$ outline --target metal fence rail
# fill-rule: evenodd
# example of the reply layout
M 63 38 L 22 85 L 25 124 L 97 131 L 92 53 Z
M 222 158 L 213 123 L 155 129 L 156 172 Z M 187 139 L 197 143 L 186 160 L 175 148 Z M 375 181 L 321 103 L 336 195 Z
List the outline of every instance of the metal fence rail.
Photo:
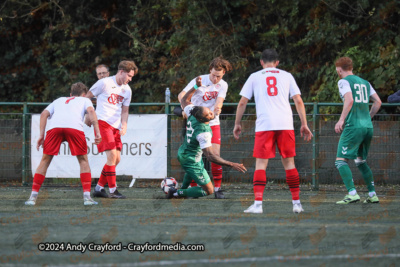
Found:
M 334 126 L 340 115 L 342 103 L 305 103 L 306 107 L 308 124 L 314 135 L 313 139 L 308 143 L 302 140 L 299 132 L 300 122 L 294 108 L 294 119 L 296 139 L 296 150 L 297 154 L 295 161 L 302 183 L 311 184 L 315 189 L 320 184 L 342 183 L 340 176 L 334 166 L 339 135 L 334 132 Z M 0 183 L 28 184 L 33 180 L 30 165 L 30 147 L 31 115 L 39 113 L 50 103 L 0 103 Z M 400 170 L 398 162 L 400 157 L 400 116 L 399 112 L 400 104 L 383 104 L 383 109 L 374 119 L 374 137 L 369 155 L 368 161 L 374 174 L 376 184 L 398 184 L 400 179 L 397 175 Z M 254 140 L 255 111 L 254 103 L 250 103 L 242 122 L 243 132 L 239 141 L 235 140 L 232 133 L 237 103 L 225 103 L 223 112 L 228 113 L 220 115 L 222 140 L 221 149 L 221 156 L 228 160 L 244 163 L 248 170 L 245 175 L 224 167 L 223 183 L 229 183 L 252 182 L 255 163 L 252 155 Z M 149 113 L 168 114 L 168 175 L 182 180 L 183 172 L 176 158 L 178 149 L 182 142 L 184 132 L 183 119 L 171 114 L 172 108 L 179 105 L 178 103 L 131 103 L 130 113 Z M 277 152 L 277 157 L 270 160 L 267 170 L 268 180 L 276 182 L 285 182 L 285 173 Z M 355 182 L 362 179 L 354 165 L 350 163 L 353 173 Z M 129 181 L 131 177 L 119 177 L 117 181 Z

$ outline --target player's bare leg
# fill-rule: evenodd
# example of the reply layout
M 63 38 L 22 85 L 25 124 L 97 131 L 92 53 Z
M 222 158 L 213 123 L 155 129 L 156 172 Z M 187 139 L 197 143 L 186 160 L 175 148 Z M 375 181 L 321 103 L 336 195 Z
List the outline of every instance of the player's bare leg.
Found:
M 253 188 L 255 199 L 254 204 L 249 207 L 249 208 L 243 211 L 246 213 L 263 213 L 262 203 L 263 199 L 263 195 L 265 188 L 267 180 L 266 175 L 266 169 L 268 165 L 268 159 L 266 159 L 256 158 L 256 169 L 254 173 L 253 180 Z
M 34 177 L 32 186 L 32 190 L 30 198 L 25 203 L 25 205 L 35 205 L 38 195 L 38 193 L 44 181 L 47 170 L 53 158 L 53 156 L 51 155 L 43 154 L 41 161 L 39 165 L 36 170 Z
M 299 182 L 299 175 L 294 162 L 294 157 L 290 157 L 288 158 L 281 158 L 282 163 L 286 173 L 286 177 L 287 183 L 291 192 L 292 196 L 293 212 L 296 213 L 300 213 L 304 211 L 300 202 L 299 193 L 300 193 Z
M 90 196 L 91 184 L 91 172 L 89 164 L 87 155 L 78 155 L 77 157 L 80 167 L 80 178 L 82 185 L 83 189 L 83 193 L 84 205 L 97 205 L 98 203 L 93 200 Z

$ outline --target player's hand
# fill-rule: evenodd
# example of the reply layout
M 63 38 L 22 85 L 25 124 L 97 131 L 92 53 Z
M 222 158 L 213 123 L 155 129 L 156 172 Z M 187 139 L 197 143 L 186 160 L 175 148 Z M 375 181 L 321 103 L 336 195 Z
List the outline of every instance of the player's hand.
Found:
M 101 144 L 102 139 L 101 135 L 99 134 L 95 136 L 94 144 L 95 143 L 97 146 L 100 142 Z
M 39 152 L 40 145 L 41 146 L 43 147 L 44 141 L 44 136 L 40 136 L 37 142 L 37 146 L 36 147 Z
M 120 135 L 122 136 L 126 134 L 127 129 L 127 125 L 126 124 L 122 124 L 120 131 Z
M 220 107 L 216 107 L 215 106 L 214 111 L 215 116 L 217 116 L 221 113 L 222 109 Z
M 203 86 L 202 85 L 202 79 L 200 76 L 196 78 L 196 85 L 199 87 Z
M 184 119 L 188 119 L 187 114 L 183 111 L 182 110 L 182 115 Z
M 233 163 L 232 168 L 233 168 L 238 171 L 244 173 L 246 173 L 244 172 L 248 170 L 244 167 L 244 166 L 243 164 L 235 163 Z
M 234 136 L 235 139 L 238 140 L 239 140 L 239 136 L 241 133 L 242 128 L 241 125 L 235 125 L 234 128 L 233 132 Z
M 340 120 L 336 123 L 335 128 L 335 132 L 339 134 L 340 133 L 344 130 L 343 129 L 344 121 L 340 121 Z
M 90 119 L 88 115 L 86 114 L 84 119 L 84 123 L 89 127 L 91 127 L 92 124 Z
M 305 126 L 301 126 L 300 133 L 302 138 L 303 137 L 307 142 L 310 141 L 313 136 L 312 132 L 310 130 L 307 125 L 303 125 Z

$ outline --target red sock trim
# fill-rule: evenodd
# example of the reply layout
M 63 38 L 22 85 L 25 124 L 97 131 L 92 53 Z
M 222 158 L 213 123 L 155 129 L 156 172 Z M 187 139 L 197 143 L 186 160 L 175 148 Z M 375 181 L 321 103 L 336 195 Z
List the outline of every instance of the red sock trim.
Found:
M 197 185 L 197 184 L 193 179 L 192 182 L 190 184 L 191 187 L 196 187 Z
M 36 192 L 40 192 L 39 191 L 45 179 L 45 176 L 37 173 L 35 173 L 32 186 L 32 191 Z
M 212 172 L 214 183 L 214 187 L 221 187 L 222 179 L 222 166 L 218 165 L 214 163 L 211 163 L 211 165 Z
M 290 170 L 286 170 L 286 175 L 287 183 L 291 192 L 293 201 L 294 200 L 299 200 L 299 195 L 300 191 L 299 184 L 299 176 L 298 172 L 296 168 Z
M 82 184 L 83 190 L 83 192 L 90 192 L 91 190 L 91 173 L 81 173 L 80 175 L 80 179 Z
M 116 167 L 115 165 L 111 166 L 105 165 L 107 167 L 105 171 L 109 188 L 115 188 L 116 186 L 116 173 L 115 171 Z
M 253 188 L 256 202 L 257 201 L 262 201 L 263 199 L 263 195 L 265 188 L 267 179 L 266 176 L 266 171 L 264 170 L 257 170 L 254 172 L 253 183 Z

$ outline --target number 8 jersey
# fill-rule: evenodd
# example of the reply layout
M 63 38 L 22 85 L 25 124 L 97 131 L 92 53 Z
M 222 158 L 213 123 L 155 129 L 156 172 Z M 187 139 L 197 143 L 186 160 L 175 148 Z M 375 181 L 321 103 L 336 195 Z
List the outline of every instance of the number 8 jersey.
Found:
M 370 96 L 376 93 L 374 89 L 369 82 L 355 75 L 349 75 L 343 79 L 339 80 L 338 85 L 341 98 L 344 100 L 344 95 L 349 92 L 352 92 L 353 100 L 354 100 L 353 105 L 349 113 L 346 118 L 345 123 L 345 127 L 368 128 L 373 128 L 369 111 L 369 100 Z
M 293 76 L 288 72 L 275 68 L 267 68 L 251 74 L 241 90 L 240 95 L 250 100 L 254 94 L 257 116 L 255 132 L 281 130 L 293 130 L 293 115 L 289 100 L 289 96 L 291 99 L 294 95 L 301 94 Z

